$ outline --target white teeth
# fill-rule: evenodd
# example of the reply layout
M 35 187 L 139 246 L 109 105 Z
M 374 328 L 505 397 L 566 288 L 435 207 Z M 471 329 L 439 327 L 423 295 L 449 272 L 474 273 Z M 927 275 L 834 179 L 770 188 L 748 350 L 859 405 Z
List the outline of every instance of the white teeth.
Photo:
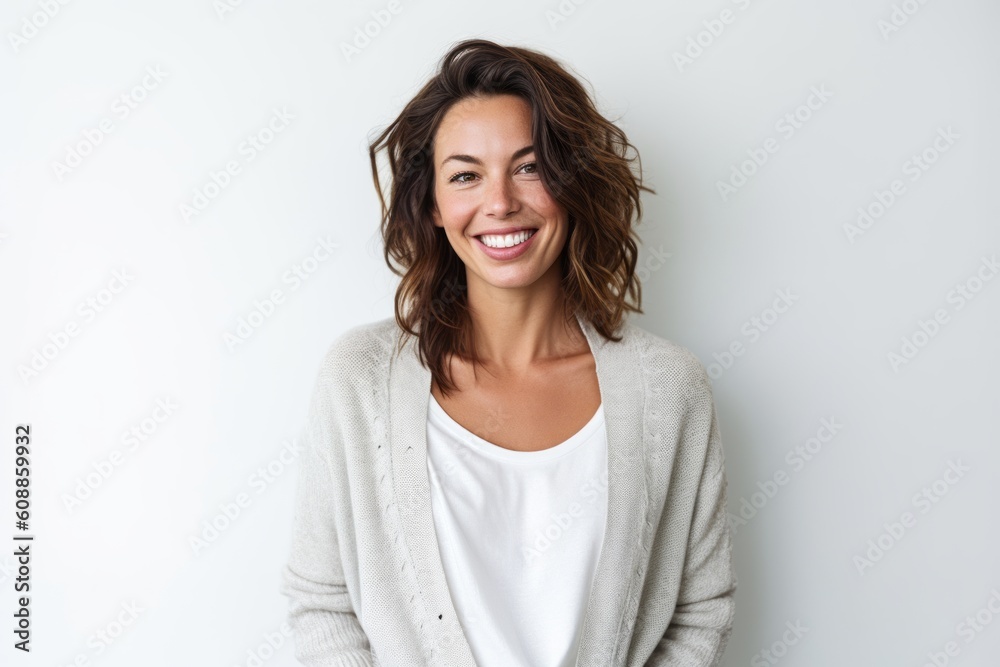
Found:
M 521 232 L 505 235 L 483 235 L 479 237 L 482 243 L 492 248 L 503 248 L 510 247 L 522 243 L 532 236 L 536 230 L 526 230 Z

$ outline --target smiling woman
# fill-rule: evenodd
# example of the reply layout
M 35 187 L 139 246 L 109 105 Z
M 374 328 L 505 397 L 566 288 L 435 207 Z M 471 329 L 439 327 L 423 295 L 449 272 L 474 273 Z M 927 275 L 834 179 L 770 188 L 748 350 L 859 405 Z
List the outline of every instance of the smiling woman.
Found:
M 437 131 L 434 151 L 437 176 L 434 183 L 434 208 L 432 216 L 435 225 L 444 229 L 451 247 L 463 262 L 469 281 L 477 284 L 476 291 L 488 290 L 488 284 L 506 288 L 533 284 L 547 272 L 552 274 L 546 282 L 557 288 L 559 266 L 557 260 L 565 243 L 567 232 L 567 211 L 547 191 L 538 173 L 534 149 L 531 143 L 531 108 L 520 96 L 505 94 L 486 97 L 470 97 L 457 102 L 444 117 Z M 450 153 L 452 147 L 472 147 L 489 152 L 488 156 Z M 533 251 L 520 262 L 511 262 L 529 250 Z M 508 146 L 520 146 L 512 154 Z M 439 154 L 448 155 L 439 161 Z M 455 168 L 465 169 L 452 174 Z
M 736 583 L 726 511 L 726 475 L 711 386 L 705 369 L 690 351 L 628 322 L 627 312 L 642 312 L 633 219 L 641 216 L 641 169 L 623 132 L 599 113 L 582 85 L 552 58 L 534 51 L 473 38 L 453 46 L 435 75 L 370 146 L 373 180 L 383 208 L 381 228 L 388 268 L 401 277 L 393 317 L 352 327 L 331 344 L 316 381 L 304 441 L 291 556 L 283 573 L 299 660 L 308 665 L 589 666 L 718 666 L 732 628 Z M 384 150 L 392 176 L 388 199 L 382 189 L 377 157 Z

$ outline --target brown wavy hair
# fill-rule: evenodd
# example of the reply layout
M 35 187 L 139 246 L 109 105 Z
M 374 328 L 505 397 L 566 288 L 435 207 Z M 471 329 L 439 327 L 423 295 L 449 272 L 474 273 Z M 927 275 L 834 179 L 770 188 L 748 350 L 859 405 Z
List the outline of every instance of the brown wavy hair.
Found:
M 522 97 L 531 107 L 533 144 L 540 178 L 549 192 L 568 212 L 567 242 L 560 256 L 564 310 L 568 322 L 577 309 L 606 340 L 620 341 L 618 331 L 627 311 L 641 313 L 641 285 L 635 273 L 638 251 L 633 223 L 641 218 L 640 190 L 656 193 L 642 184 L 641 160 L 621 129 L 600 114 L 582 84 L 553 58 L 529 49 L 498 44 L 484 39 L 468 39 L 455 44 L 440 61 L 438 71 L 406 105 L 399 115 L 369 146 L 372 175 L 381 206 L 381 228 L 385 260 L 391 271 L 402 278 L 395 295 L 395 319 L 405 335 L 400 337 L 400 349 L 407 334 L 419 338 L 419 357 L 445 395 L 453 388 L 446 355 L 456 354 L 478 364 L 467 300 L 466 269 L 442 230 L 433 224 L 434 188 L 433 150 L 435 134 L 444 115 L 457 102 L 468 97 L 510 94 Z M 388 203 L 379 177 L 378 153 L 385 150 L 391 176 Z M 633 173 L 632 162 L 638 164 L 638 174 Z

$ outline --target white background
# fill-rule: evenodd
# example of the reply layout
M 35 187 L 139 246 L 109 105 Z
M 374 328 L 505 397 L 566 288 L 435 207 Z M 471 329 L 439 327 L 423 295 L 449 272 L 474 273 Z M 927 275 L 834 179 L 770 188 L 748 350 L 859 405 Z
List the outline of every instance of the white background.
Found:
M 367 145 L 433 72 L 438 59 L 458 40 L 478 36 L 541 50 L 565 63 L 592 87 L 601 111 L 619 123 L 641 154 L 647 184 L 641 225 L 644 310 L 637 324 L 692 349 L 711 370 L 726 454 L 731 514 L 754 514 L 734 535 L 739 606 L 725 665 L 765 665 L 761 651 L 775 649 L 782 665 L 922 665 L 954 640 L 954 666 L 994 666 L 1000 653 L 1000 589 L 998 394 L 1000 284 L 982 262 L 1000 254 L 996 188 L 1000 107 L 1000 5 L 989 0 L 907 1 L 907 21 L 891 32 L 892 1 L 543 2 L 463 3 L 398 0 L 399 11 L 351 58 L 342 50 L 387 2 L 318 3 L 246 1 L 225 11 L 209 0 L 162 3 L 80 0 L 43 11 L 39 1 L 15 0 L 0 11 L 3 141 L 0 156 L 0 347 L 3 363 L 0 535 L 13 546 L 14 425 L 32 425 L 32 653 L 23 656 L 5 629 L 2 664 L 151 666 L 249 665 L 262 646 L 265 666 L 295 664 L 287 638 L 273 656 L 266 648 L 284 620 L 287 601 L 277 591 L 287 553 L 296 467 L 278 458 L 303 425 L 311 384 L 327 346 L 346 328 L 391 315 L 395 280 L 383 263 Z M 242 171 L 188 222 L 179 210 L 232 159 Z M 845 230 L 896 178 L 906 189 L 853 243 Z M 725 198 L 717 186 L 770 137 L 780 148 Z M 214 539 L 196 551 L 190 540 L 243 492 L 252 502 Z M 276 288 L 284 299 L 241 345 L 224 340 Z M 276 108 L 295 116 L 250 162 L 240 144 L 266 127 Z M 12 546 L 0 548 L 0 604 L 7 629 L 14 609 Z M 339 248 L 296 288 L 284 276 L 314 252 L 321 237 Z M 824 418 L 843 426 L 800 468 L 785 457 L 817 434 Z M 66 499 L 117 450 L 124 456 L 89 496 L 69 508 Z M 113 129 L 68 172 L 57 168 L 104 119 Z M 102 652 L 92 637 L 110 627 L 129 603 L 142 610 Z M 969 469 L 952 484 L 940 480 L 934 503 L 914 504 L 914 496 L 944 477 L 951 461 Z M 940 308 L 948 320 L 904 357 L 904 346 Z M 775 322 L 767 312 L 780 289 L 796 297 Z M 916 520 L 897 540 L 885 531 L 908 510 Z M 914 181 L 911 160 L 926 151 L 936 161 Z M 879 540 L 890 548 L 867 568 L 856 564 Z M 121 434 L 145 426 L 150 434 L 129 452 Z M 939 127 L 957 136 L 942 154 L 932 149 Z M 754 341 L 747 333 L 756 315 L 772 322 Z M 165 420 L 152 422 L 159 399 L 177 405 Z M 808 630 L 783 650 L 786 623 Z M 957 626 L 978 612 L 987 623 L 971 633 Z M 778 123 L 797 110 L 803 120 L 791 135 Z M 251 476 L 270 463 L 277 472 L 266 485 Z M 121 118 L 121 95 L 143 97 Z M 752 496 L 782 471 L 787 483 Z M 830 97 L 803 109 L 814 87 Z M 960 301 L 955 290 L 966 283 L 976 296 Z M 734 341 L 744 344 L 740 357 L 723 355 Z M 82 306 L 90 298 L 104 300 L 99 313 Z

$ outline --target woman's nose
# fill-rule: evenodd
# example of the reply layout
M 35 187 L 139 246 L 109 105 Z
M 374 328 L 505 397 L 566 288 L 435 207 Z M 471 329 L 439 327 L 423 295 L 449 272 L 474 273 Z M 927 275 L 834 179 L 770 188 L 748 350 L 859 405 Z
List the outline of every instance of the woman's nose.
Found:
M 505 178 L 491 180 L 487 186 L 483 208 L 486 213 L 496 217 L 505 217 L 516 209 L 516 200 L 511 182 Z

